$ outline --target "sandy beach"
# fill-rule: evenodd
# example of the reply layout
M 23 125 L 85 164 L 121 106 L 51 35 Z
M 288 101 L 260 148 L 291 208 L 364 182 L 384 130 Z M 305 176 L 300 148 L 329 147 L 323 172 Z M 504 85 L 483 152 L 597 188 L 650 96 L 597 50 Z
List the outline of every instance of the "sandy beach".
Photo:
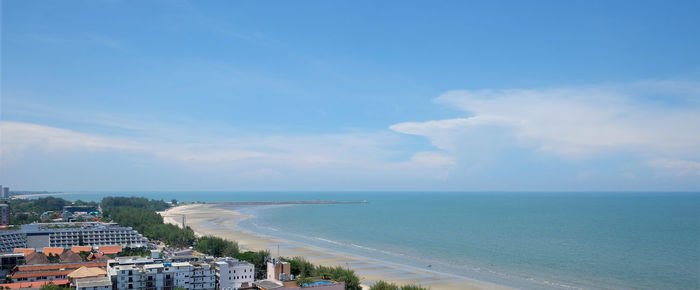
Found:
M 366 257 L 346 254 L 252 232 L 241 228 L 237 226 L 238 222 L 251 217 L 232 210 L 223 209 L 212 204 L 195 204 L 178 206 L 161 213 L 166 223 L 181 225 L 183 214 L 186 218 L 186 224 L 192 228 L 198 235 L 213 235 L 231 240 L 237 241 L 242 250 L 268 250 L 276 256 L 279 247 L 279 255 L 288 257 L 301 256 L 315 264 L 333 266 L 337 265 L 350 267 L 356 272 L 364 285 L 371 285 L 380 280 L 392 282 L 399 284 L 417 284 L 434 289 L 512 289 L 507 287 L 461 277 L 398 264 L 389 263 Z

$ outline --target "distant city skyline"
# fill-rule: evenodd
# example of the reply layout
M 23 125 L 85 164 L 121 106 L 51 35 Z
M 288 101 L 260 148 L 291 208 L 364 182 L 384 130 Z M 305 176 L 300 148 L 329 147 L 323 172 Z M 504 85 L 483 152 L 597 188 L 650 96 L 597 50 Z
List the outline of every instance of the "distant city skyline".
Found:
M 700 191 L 700 57 L 699 2 L 682 0 L 672 5 L 662 1 L 620 2 L 506 2 L 320 1 L 316 2 L 150 1 L 29 1 L 2 1 L 2 75 L 0 119 L 0 183 L 15 190 L 238 190 L 243 191 L 324 190 L 556 191 Z

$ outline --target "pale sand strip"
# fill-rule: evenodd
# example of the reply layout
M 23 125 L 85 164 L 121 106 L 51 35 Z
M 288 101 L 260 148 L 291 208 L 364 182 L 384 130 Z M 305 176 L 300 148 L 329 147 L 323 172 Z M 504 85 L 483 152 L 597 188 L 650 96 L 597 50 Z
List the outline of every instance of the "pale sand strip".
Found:
M 245 230 L 237 226 L 237 222 L 251 217 L 235 211 L 223 209 L 216 207 L 212 204 L 195 204 L 175 207 L 161 213 L 164 217 L 165 222 L 180 226 L 182 221 L 182 215 L 186 215 L 186 224 L 192 228 L 198 235 L 212 235 L 237 241 L 242 250 L 268 250 L 276 256 L 279 245 L 279 255 L 288 257 L 301 256 L 314 263 L 324 265 L 349 267 L 356 271 L 363 284 L 370 285 L 380 280 L 403 284 L 419 284 L 436 290 L 445 289 L 509 289 L 511 288 L 493 284 L 396 264 L 389 263 L 369 258 L 337 252 L 317 247 L 271 237 Z

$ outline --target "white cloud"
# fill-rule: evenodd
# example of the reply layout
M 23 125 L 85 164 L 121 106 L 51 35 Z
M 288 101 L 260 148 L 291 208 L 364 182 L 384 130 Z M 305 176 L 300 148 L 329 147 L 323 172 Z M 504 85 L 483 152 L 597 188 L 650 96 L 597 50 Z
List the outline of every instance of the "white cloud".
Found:
M 680 176 L 684 176 L 688 175 L 695 176 L 700 176 L 700 162 L 687 160 L 663 159 L 656 159 L 649 162 L 651 166 L 662 168 L 675 173 Z
M 446 170 L 454 163 L 449 157 L 437 152 L 418 152 L 406 160 L 395 160 L 400 154 L 391 147 L 399 143 L 398 135 L 389 132 L 367 133 L 277 135 L 236 137 L 208 135 L 202 132 L 192 132 L 197 138 L 170 136 L 161 136 L 157 134 L 148 134 L 148 138 L 100 135 L 74 131 L 48 126 L 18 122 L 2 121 L 0 127 L 2 164 L 6 168 L 21 167 L 25 161 L 60 156 L 79 156 L 89 152 L 105 152 L 112 156 L 133 159 L 133 164 L 143 164 L 149 168 L 176 168 L 206 176 L 217 182 L 228 182 L 234 184 L 243 180 L 271 183 L 282 182 L 299 182 L 323 178 L 331 178 L 364 181 L 368 179 L 390 178 L 396 180 L 408 178 L 412 181 L 444 179 Z M 153 164 L 147 156 L 156 157 L 162 164 Z M 180 135 L 187 136 L 191 133 L 180 131 Z M 27 157 L 28 153 L 43 155 Z M 159 130 L 158 132 L 169 132 L 173 130 Z M 49 161 L 39 161 L 44 164 Z
M 417 152 L 411 157 L 411 162 L 431 167 L 442 167 L 451 166 L 455 164 L 454 160 L 448 155 L 436 152 Z
M 389 128 L 397 132 L 425 136 L 437 147 L 449 151 L 457 150 L 467 142 L 483 137 L 470 133 L 479 128 L 502 128 L 501 133 L 513 135 L 518 146 L 534 147 L 542 151 L 569 157 L 581 157 L 613 150 L 624 150 L 647 156 L 682 156 L 700 158 L 700 109 L 697 105 L 700 95 L 698 87 L 690 84 L 662 83 L 642 83 L 625 86 L 597 86 L 574 88 L 511 90 L 451 91 L 440 96 L 436 101 L 463 110 L 468 117 L 420 122 L 408 122 L 395 124 Z M 641 92 L 642 88 L 660 95 L 664 92 L 663 88 L 667 88 L 665 98 L 671 93 L 675 93 L 676 98 L 670 101 L 683 104 L 667 104 Z

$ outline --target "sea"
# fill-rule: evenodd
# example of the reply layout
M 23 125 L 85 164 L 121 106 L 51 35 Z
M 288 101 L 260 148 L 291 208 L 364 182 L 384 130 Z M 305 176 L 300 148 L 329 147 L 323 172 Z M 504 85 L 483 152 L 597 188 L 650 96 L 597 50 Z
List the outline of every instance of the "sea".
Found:
M 105 196 L 142 196 L 148 198 L 191 202 L 327 200 L 352 201 L 368 201 L 362 204 L 321 204 L 236 207 L 234 209 L 256 216 L 240 223 L 241 227 L 258 233 L 346 253 L 473 279 L 526 289 L 700 289 L 700 193 L 648 192 L 72 192 L 56 196 L 72 200 L 99 200 Z

